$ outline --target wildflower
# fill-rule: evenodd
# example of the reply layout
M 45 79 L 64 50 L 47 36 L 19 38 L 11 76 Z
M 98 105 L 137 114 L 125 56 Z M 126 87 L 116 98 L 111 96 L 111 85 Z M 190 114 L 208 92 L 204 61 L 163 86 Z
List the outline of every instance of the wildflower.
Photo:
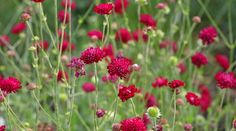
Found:
M 228 57 L 224 55 L 220 54 L 216 54 L 218 55 L 215 55 L 215 59 L 220 66 L 225 70 L 226 70 L 230 67 L 230 63 Z
M 198 16 L 194 16 L 192 19 L 193 22 L 199 24 L 197 23 L 201 23 L 201 17 Z
M 94 8 L 94 12 L 101 15 L 108 15 L 112 13 L 113 8 L 113 4 L 111 3 L 101 3 L 103 4 L 96 5 Z
M 71 10 L 75 10 L 76 8 L 76 2 L 74 0 L 70 1 L 72 0 L 62 0 L 61 2 L 61 6 L 65 8 L 66 8 L 66 4 L 67 4 L 67 8 L 69 8 L 70 6 Z
M 233 72 L 218 72 L 215 76 L 215 80 L 217 81 L 217 85 L 222 89 L 227 88 L 235 88 L 236 86 L 236 79 Z
M 147 110 L 147 113 L 149 117 L 154 118 L 160 118 L 161 117 L 161 113 L 159 109 L 160 108 L 158 108 L 154 106 L 151 106 L 153 107 L 149 107 Z
M 163 126 L 161 124 L 157 124 L 156 129 L 156 131 L 163 131 Z
M 112 44 L 109 44 L 105 46 L 104 45 L 103 49 L 102 49 L 105 55 L 104 57 L 109 57 L 111 59 L 115 58 L 114 57 L 114 50 Z
M 100 118 L 104 116 L 106 112 L 104 109 L 97 109 L 96 114 L 97 117 Z
M 14 93 L 18 91 L 20 88 L 21 90 L 21 82 L 15 78 L 13 77 L 8 77 L 8 78 L 0 80 L 0 89 L 5 92 L 8 93 Z
M 7 35 L 3 35 L 1 36 L 0 37 L 0 46 L 4 46 L 3 47 L 7 45 L 8 43 L 9 45 L 10 39 Z
M 62 44 L 60 44 L 62 43 L 58 44 L 58 49 L 62 51 L 63 52 L 64 52 L 68 49 L 69 45 L 72 45 L 68 42 L 70 41 L 64 40 L 63 40 Z
M 159 46 L 161 49 L 170 47 L 174 53 L 176 53 L 178 49 L 177 44 L 176 42 L 167 40 L 165 40 L 159 43 L 161 44 Z
M 64 39 L 68 39 L 68 36 L 65 30 L 64 31 L 62 35 L 62 30 L 58 30 L 57 32 L 59 37 L 61 38 L 63 36 Z
M 206 56 L 202 53 L 200 52 L 196 52 L 191 58 L 192 63 L 198 67 L 196 68 L 199 68 L 204 65 L 208 64 L 208 60 Z
M 19 34 L 25 30 L 26 28 L 26 24 L 24 22 L 20 22 L 16 24 L 12 27 L 11 32 L 13 34 Z
M 213 26 L 208 26 L 210 27 L 203 28 L 200 32 L 198 37 L 200 38 L 198 39 L 201 39 L 203 44 L 205 45 L 209 45 L 214 42 L 216 37 L 217 37 L 218 34 L 216 30 Z
M 139 71 L 141 67 L 139 66 L 141 65 L 135 64 L 134 63 L 131 67 L 131 70 L 135 71 Z
M 143 42 L 147 42 L 148 40 L 148 35 L 144 33 L 144 31 L 137 29 L 139 30 L 137 30 L 132 33 L 133 38 L 137 43 L 142 37 Z
M 69 13 L 63 10 L 60 10 L 58 13 L 58 20 L 62 23 L 64 23 L 64 20 L 66 25 L 69 21 Z
M 193 128 L 192 125 L 187 123 L 188 124 L 184 124 L 184 130 L 187 131 L 192 131 Z
M 45 1 L 43 0 L 31 0 L 37 3 L 41 3 Z
M 148 108 L 154 106 L 158 106 L 158 104 L 156 98 L 153 94 L 149 93 L 146 93 L 144 98 L 146 102 L 146 106 L 145 104 L 146 108 Z
M 142 119 L 138 117 L 133 117 L 135 118 L 129 118 L 124 120 L 120 122 L 121 124 L 120 130 L 121 129 L 123 131 L 147 131 L 146 127 Z
M 73 69 L 75 69 L 75 75 L 78 79 L 79 76 L 82 76 L 86 74 L 85 69 L 84 65 L 85 66 L 84 62 L 79 58 L 77 57 L 72 57 L 71 61 L 70 62 L 67 66 Z
M 0 127 L 0 131 L 5 131 L 6 130 L 6 126 L 5 125 L 1 125 Z
M 116 123 L 112 124 L 112 131 L 120 131 L 121 124 L 119 123 Z
M 143 115 L 143 119 L 142 117 L 144 123 L 146 126 L 147 127 L 151 122 L 147 114 L 148 113 L 144 113 Z
M 112 59 L 108 66 L 107 67 L 108 71 L 111 76 L 114 75 L 116 75 L 120 77 L 121 78 L 127 78 L 131 72 L 132 61 L 130 59 L 123 57 L 118 57 L 113 59 Z
M 103 82 L 110 82 L 115 83 L 118 79 L 119 77 L 116 75 L 112 75 L 112 76 L 109 74 L 102 77 L 102 79 Z
M 23 13 L 21 16 L 21 20 L 24 21 L 28 21 L 31 17 L 32 16 L 28 13 Z
M 129 1 L 127 0 L 115 0 L 114 4 L 114 8 L 115 12 L 119 14 L 123 14 L 123 13 L 127 8 L 129 4 Z
M 34 44 L 36 47 L 38 51 L 40 47 L 41 48 L 46 51 L 49 47 L 49 43 L 45 40 L 46 41 L 40 41 Z
M 183 99 L 179 98 L 177 98 L 176 103 L 176 104 L 180 106 L 183 105 L 184 105 L 184 103 Z
M 147 14 L 141 14 L 139 21 L 143 24 L 150 27 L 155 28 L 157 26 L 157 22 L 155 20 L 151 15 Z
M 60 82 L 64 82 L 66 79 L 66 82 L 69 78 L 68 74 L 66 74 L 68 73 L 64 71 L 64 72 L 61 70 L 59 70 L 57 76 L 57 81 Z
M 127 43 L 132 39 L 130 32 L 125 28 L 122 28 L 118 30 L 115 35 L 115 39 L 116 41 L 120 41 L 126 44 Z
M 236 129 L 236 119 L 234 119 L 233 122 L 233 128 Z
M 185 96 L 186 99 L 188 103 L 195 106 L 199 106 L 200 104 L 200 100 L 199 96 L 198 96 L 194 93 L 192 92 L 188 92 Z
M 119 87 L 119 91 L 118 95 L 119 97 L 122 101 L 123 102 L 124 102 L 131 98 L 135 96 L 135 93 L 139 90 L 134 86 L 136 85 L 131 85 L 127 87 L 125 86 L 120 85 Z
M 152 87 L 154 88 L 158 87 L 159 88 L 165 86 L 169 85 L 168 84 L 168 79 L 167 79 L 164 77 L 161 76 L 157 78 L 156 77 L 155 82 L 152 83 Z
M 88 48 L 84 51 L 81 53 L 80 59 L 84 61 L 83 62 L 86 64 L 89 64 L 96 63 L 100 61 L 104 58 L 105 54 L 102 49 L 98 48 L 99 47 L 93 48 L 95 47 L 92 47 Z
M 86 93 L 90 93 L 96 90 L 96 88 L 94 84 L 89 82 L 87 82 L 83 84 L 82 87 L 83 91 Z
M 180 74 L 181 74 L 185 73 L 187 69 L 185 64 L 182 62 L 177 65 L 177 66 L 179 70 Z
M 165 9 L 167 7 L 167 3 L 160 2 L 162 3 L 158 3 L 156 6 L 156 8 L 161 9 Z
M 185 82 L 184 82 L 180 80 L 174 80 L 168 83 L 168 84 L 170 88 L 175 89 L 179 88 L 180 87 L 185 86 Z
M 208 88 L 204 85 L 199 85 L 199 88 L 198 88 L 200 91 L 201 96 L 200 97 L 200 105 L 199 105 L 202 112 L 204 112 L 211 106 L 212 100 L 211 94 Z
M 87 33 L 88 37 L 89 37 L 93 40 L 102 40 L 103 36 L 103 33 L 101 31 L 97 30 L 92 30 Z

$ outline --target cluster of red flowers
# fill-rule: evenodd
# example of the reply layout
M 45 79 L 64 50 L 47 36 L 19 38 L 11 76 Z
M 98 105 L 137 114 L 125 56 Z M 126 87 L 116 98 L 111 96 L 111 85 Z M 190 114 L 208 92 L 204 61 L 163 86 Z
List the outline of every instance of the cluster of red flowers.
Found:
M 185 96 L 187 101 L 192 105 L 197 106 L 201 105 L 200 104 L 200 100 L 199 95 L 198 97 L 195 93 L 191 92 L 188 92 Z
M 121 124 L 120 130 L 125 131 L 147 131 L 146 127 L 142 119 L 138 117 L 133 117 L 135 118 L 129 118 L 124 120 L 120 122 Z
M 227 88 L 236 88 L 236 77 L 234 73 L 232 72 L 218 72 L 215 76 L 215 80 L 217 81 L 217 85 L 222 89 Z
M 119 88 L 119 95 L 118 93 L 119 98 L 123 101 L 121 102 L 124 102 L 133 97 L 134 97 L 136 92 L 138 92 L 138 89 L 134 86 L 136 85 L 131 85 L 127 87 L 122 85 L 120 85 Z
M 180 80 L 174 80 L 168 83 L 168 84 L 170 88 L 174 89 L 181 88 L 179 87 L 185 86 L 185 82 L 184 82 Z
M 94 12 L 101 15 L 107 15 L 111 14 L 114 6 L 112 3 L 101 3 L 103 4 L 96 5 L 94 8 Z

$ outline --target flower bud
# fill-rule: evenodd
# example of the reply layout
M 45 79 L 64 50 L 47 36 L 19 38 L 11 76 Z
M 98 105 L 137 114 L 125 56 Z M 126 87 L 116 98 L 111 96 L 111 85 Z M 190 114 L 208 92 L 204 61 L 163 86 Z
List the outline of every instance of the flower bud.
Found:
M 116 123 L 112 124 L 112 131 L 120 131 L 121 124 L 119 123 Z
M 147 0 L 136 0 L 134 1 L 140 5 L 140 6 L 148 4 Z
M 187 131 L 191 131 L 193 128 L 191 124 L 184 124 L 184 130 Z
M 27 21 L 31 18 L 30 14 L 26 13 L 23 13 L 21 16 L 21 20 L 23 21 Z
M 176 100 L 176 104 L 180 106 L 180 105 L 184 105 L 184 103 L 183 99 L 179 98 Z
M 152 118 L 159 118 L 161 115 L 160 111 L 158 107 L 156 107 L 152 106 L 154 107 L 149 107 L 147 110 L 148 116 Z
M 193 22 L 196 23 L 196 24 L 201 23 L 201 18 L 198 16 L 194 16 L 192 19 Z
M 96 112 L 96 116 L 99 118 L 103 117 L 105 115 L 106 111 L 103 109 L 98 109 Z
M 16 52 L 12 50 L 8 50 L 10 51 L 7 51 L 7 55 L 10 57 L 14 57 L 16 54 Z

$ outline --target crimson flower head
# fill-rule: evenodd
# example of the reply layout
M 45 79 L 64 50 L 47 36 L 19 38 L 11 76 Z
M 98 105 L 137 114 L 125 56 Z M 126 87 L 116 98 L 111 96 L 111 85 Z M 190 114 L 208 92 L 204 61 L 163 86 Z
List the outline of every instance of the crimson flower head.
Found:
M 207 87 L 204 85 L 199 85 L 199 88 L 197 89 L 199 89 L 201 94 L 200 99 L 200 105 L 199 105 L 202 112 L 208 111 L 207 110 L 211 105 L 212 101 L 212 97 L 210 92 L 208 88 L 209 87 Z
M 75 75 L 78 79 L 79 76 L 82 76 L 86 74 L 85 69 L 84 65 L 85 66 L 84 62 L 79 58 L 77 57 L 72 57 L 71 61 L 70 62 L 67 66 L 73 69 L 75 69 Z
M 216 54 L 218 55 L 215 55 L 215 59 L 220 66 L 225 70 L 226 70 L 230 67 L 230 63 L 228 57 L 224 55 L 220 54 Z
M 1 79 L 0 82 L 0 88 L 3 92 L 10 93 L 14 93 L 18 91 L 20 88 L 21 90 L 21 82 L 15 78 L 13 77 L 9 77 L 5 79 Z
M 114 50 L 112 44 L 108 44 L 107 46 L 103 47 L 103 50 L 105 54 L 105 57 L 109 57 L 111 59 L 115 58 L 114 57 Z
M 147 42 L 148 40 L 148 35 L 143 32 L 145 31 L 143 31 L 139 29 L 137 30 L 132 33 L 133 38 L 137 43 L 142 37 L 143 42 Z
M 150 27 L 155 28 L 157 26 L 157 22 L 156 21 L 151 15 L 147 14 L 141 14 L 139 21 L 143 24 Z
M 115 0 L 114 4 L 115 8 L 114 6 L 115 10 L 115 12 L 119 14 L 123 14 L 123 13 L 127 8 L 129 4 L 129 1 L 127 0 Z
M 106 112 L 106 110 L 102 109 L 97 109 L 96 114 L 97 117 L 100 118 L 104 116 Z
M 214 42 L 216 37 L 217 37 L 218 34 L 216 29 L 214 28 L 216 27 L 210 26 L 209 27 L 203 28 L 200 32 L 198 37 L 200 38 L 198 39 L 201 39 L 204 45 L 209 45 Z
M 170 88 L 175 89 L 180 87 L 185 86 L 185 82 L 184 82 L 180 80 L 174 80 L 168 83 L 168 84 Z
M 66 79 L 66 82 L 69 78 L 69 77 L 66 71 L 63 72 L 62 70 L 59 70 L 57 76 L 57 81 L 60 82 L 64 82 Z
M 120 77 L 121 78 L 127 78 L 132 71 L 131 72 L 131 67 L 133 63 L 130 59 L 123 57 L 119 57 L 112 59 L 108 66 L 107 65 L 108 73 L 111 75 L 116 75 Z
M 90 93 L 96 90 L 96 88 L 94 84 L 89 82 L 87 82 L 83 84 L 82 87 L 83 91 L 86 93 Z
M 121 128 L 120 126 L 121 131 L 147 131 L 146 127 L 143 121 L 140 117 L 136 117 L 132 118 L 129 118 L 124 120 L 120 122 L 121 126 Z
M 99 47 L 93 48 L 95 47 L 91 47 L 87 49 L 81 53 L 80 59 L 84 61 L 83 62 L 86 64 L 89 64 L 96 63 L 100 61 L 104 58 L 105 54 L 102 49 L 98 48 Z
M 94 8 L 94 12 L 101 15 L 108 15 L 112 13 L 113 8 L 113 4 L 111 3 L 101 3 L 103 4 L 96 5 Z
M 115 38 L 116 41 L 120 41 L 126 44 L 127 43 L 132 39 L 130 32 L 125 28 L 123 28 L 119 29 L 116 33 Z
M 194 106 L 199 106 L 200 104 L 200 100 L 199 96 L 198 96 L 194 93 L 192 92 L 188 92 L 185 96 L 186 99 L 188 103 Z
M 199 68 L 204 65 L 208 64 L 208 60 L 206 56 L 202 53 L 200 52 L 196 52 L 191 58 L 193 64 L 197 66 L 197 68 Z
M 217 85 L 222 89 L 227 88 L 235 88 L 236 86 L 236 78 L 233 72 L 218 72 L 215 76 L 215 80 L 217 81 Z
M 58 13 L 58 20 L 62 23 L 63 23 L 65 19 L 65 23 L 66 25 L 69 21 L 69 13 L 63 10 L 60 10 Z
M 6 126 L 5 125 L 1 125 L 0 127 L 0 131 L 5 131 L 6 130 Z
M 149 93 L 146 93 L 144 98 L 146 102 L 146 106 L 145 104 L 146 108 L 147 108 L 155 106 L 158 106 L 158 103 L 156 98 L 153 94 Z
M 61 6 L 65 8 L 66 8 L 66 2 L 67 4 L 67 8 L 69 8 L 70 6 L 71 10 L 75 10 L 76 8 L 76 2 L 74 0 L 70 1 L 72 0 L 62 0 L 61 2 Z
M 156 77 L 155 82 L 152 83 L 152 87 L 154 88 L 159 87 L 159 88 L 165 86 L 169 85 L 168 84 L 168 79 L 167 79 L 164 77 L 161 76 L 157 78 Z
M 187 69 L 186 65 L 182 62 L 177 65 L 177 66 L 179 70 L 180 74 L 181 74 L 185 73 Z
M 16 24 L 12 27 L 11 32 L 13 34 L 19 34 L 25 30 L 27 26 L 26 25 L 24 22 L 20 22 Z
M 40 3 L 44 2 L 44 0 L 32 0 L 33 2 Z
M 7 45 L 10 41 L 10 39 L 7 35 L 3 35 L 1 36 L 0 37 L 0 46 L 4 46 L 2 47 L 6 46 L 6 43 Z
M 101 31 L 97 30 L 92 30 L 87 33 L 88 37 L 89 37 L 93 40 L 102 40 L 103 36 L 103 33 Z
M 135 96 L 135 93 L 139 92 L 138 91 L 138 89 L 134 86 L 136 85 L 131 85 L 127 87 L 123 86 L 124 85 L 119 85 L 119 91 L 118 95 L 119 97 L 122 101 L 123 102 L 124 102 L 131 98 Z

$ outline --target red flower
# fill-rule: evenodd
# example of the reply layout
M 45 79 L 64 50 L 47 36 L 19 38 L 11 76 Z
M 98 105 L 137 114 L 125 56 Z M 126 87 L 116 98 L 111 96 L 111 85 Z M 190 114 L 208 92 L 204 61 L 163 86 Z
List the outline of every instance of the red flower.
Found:
M 186 70 L 186 65 L 182 62 L 178 64 L 177 67 L 178 67 L 181 74 L 184 74 L 182 73 L 186 72 L 187 68 Z
M 115 0 L 114 4 L 115 8 L 114 6 L 115 10 L 115 12 L 119 14 L 123 14 L 123 10 L 124 12 L 127 8 L 129 4 L 129 1 L 127 0 Z
M 199 89 L 201 94 L 200 101 L 200 105 L 199 105 L 201 109 L 202 112 L 204 112 L 210 107 L 212 102 L 212 98 L 209 90 L 205 85 L 200 85 L 198 89 Z
M 104 58 L 105 57 L 107 57 L 107 56 L 111 58 L 109 59 L 113 59 L 114 57 L 114 52 L 112 44 L 109 44 L 105 47 L 103 47 L 103 51 L 105 54 Z
M 11 32 L 13 34 L 19 34 L 25 30 L 27 26 L 26 25 L 24 22 L 20 22 L 16 24 L 12 27 Z
M 143 121 L 146 126 L 147 127 L 151 122 L 147 114 L 145 112 L 143 115 Z
M 0 46 L 4 46 L 3 47 L 7 45 L 5 44 L 9 44 L 10 40 L 10 39 L 7 35 L 3 35 L 1 36 L 0 37 Z
M 158 106 L 158 104 L 156 98 L 153 94 L 149 93 L 146 93 L 144 98 L 146 102 L 146 106 L 145 104 L 146 108 L 148 108 L 154 106 Z
M 37 3 L 39 3 L 44 2 L 44 0 L 31 0 Z
M 48 49 L 49 45 L 50 44 L 46 41 L 41 41 L 38 43 L 33 44 L 35 45 L 37 49 L 41 48 L 46 51 Z
M 98 48 L 91 47 L 87 49 L 81 53 L 81 55 L 80 59 L 84 61 L 85 64 L 89 64 L 96 63 L 102 60 L 103 59 L 105 54 L 102 49 Z
M 58 20 L 62 23 L 63 23 L 65 19 L 65 23 L 66 25 L 69 21 L 69 13 L 64 11 L 65 10 L 62 10 L 58 12 Z
M 234 119 L 233 122 L 233 128 L 236 129 L 236 119 Z
M 144 25 L 149 26 L 153 28 L 155 28 L 157 24 L 157 23 L 153 17 L 151 15 L 147 14 L 141 14 L 140 19 L 139 21 L 144 24 Z
M 63 48 L 61 49 L 63 53 L 64 52 L 65 52 L 67 49 L 68 51 L 70 46 L 72 51 L 73 50 L 75 49 L 75 45 L 72 43 L 70 43 L 66 40 L 65 39 L 62 43 L 62 44 L 60 47 L 60 43 L 58 46 L 59 51 L 60 49 L 61 46 Z
M 197 66 L 197 68 L 199 68 L 204 65 L 208 64 L 208 60 L 206 56 L 202 53 L 200 52 L 196 52 L 191 58 L 193 64 Z
M 120 28 L 122 29 L 119 29 L 116 33 L 115 37 L 116 41 L 120 41 L 124 43 L 128 43 L 131 39 L 131 35 L 129 31 L 125 28 Z
M 96 112 L 96 116 L 99 118 L 103 117 L 105 115 L 106 111 L 103 109 L 98 109 Z
M 185 96 L 186 99 L 188 103 L 194 106 L 199 106 L 200 104 L 200 100 L 199 96 L 198 96 L 194 93 L 192 92 L 188 92 Z
M 96 5 L 94 8 L 94 12 L 101 15 L 108 15 L 112 13 L 113 8 L 113 4 L 111 3 L 101 3 L 103 4 Z
M 138 90 L 135 86 L 136 85 L 131 85 L 127 87 L 120 85 L 119 87 L 119 91 L 118 95 L 119 97 L 122 101 L 123 102 L 124 102 L 129 99 L 135 96 L 135 92 L 136 94 Z
M 69 8 L 70 6 L 71 10 L 75 10 L 76 8 L 76 2 L 73 0 L 72 1 L 68 0 L 62 0 L 61 2 L 61 6 L 65 8 L 66 8 L 66 2 L 67 4 L 67 8 Z
M 165 78 L 161 76 L 157 78 L 156 77 L 155 82 L 152 83 L 152 87 L 154 88 L 159 87 L 159 88 L 165 86 L 169 85 L 168 84 L 168 79 Z
M 92 83 L 87 82 L 83 84 L 82 87 L 83 91 L 86 93 L 90 93 L 96 90 L 96 88 L 94 84 Z
M 96 39 L 101 40 L 102 40 L 103 36 L 103 33 L 101 31 L 97 30 L 92 30 L 87 33 L 88 37 L 89 37 L 93 40 L 98 40 Z
M 0 131 L 5 131 L 6 130 L 6 126 L 5 125 L 1 125 L 0 127 Z
M 75 75 L 78 79 L 79 76 L 82 76 L 86 74 L 85 69 L 84 65 L 85 67 L 85 65 L 83 61 L 79 58 L 77 57 L 73 57 L 70 62 L 67 66 L 71 68 L 75 69 Z
M 57 81 L 60 82 L 64 82 L 66 79 L 66 82 L 69 78 L 68 74 L 66 74 L 68 73 L 64 71 L 64 72 L 61 70 L 59 70 L 57 76 Z
M 204 45 L 208 45 L 214 42 L 216 37 L 217 37 L 218 34 L 216 30 L 213 26 L 208 26 L 210 27 L 203 28 L 200 32 L 198 37 L 200 38 L 198 39 L 201 39 Z
M 174 80 L 168 83 L 168 84 L 170 88 L 174 89 L 178 88 L 182 86 L 185 86 L 185 82 L 184 82 L 180 80 Z
M 7 77 L 9 78 L 0 80 L 0 89 L 5 92 L 8 93 L 12 93 L 13 92 L 14 93 L 20 89 L 21 89 L 21 82 L 15 78 L 13 77 Z
M 130 69 L 132 65 L 132 61 L 130 59 L 123 57 L 119 57 L 112 59 L 108 66 L 107 67 L 108 71 L 110 75 L 116 75 L 120 77 L 121 78 L 127 78 L 130 73 L 131 73 L 131 69 Z
M 68 39 L 68 37 L 66 32 L 65 29 L 63 34 L 62 34 L 62 30 L 58 30 L 58 36 L 61 38 L 63 36 L 64 39 Z
M 133 37 L 133 38 L 137 43 L 139 41 L 140 37 L 141 37 L 144 42 L 147 42 L 148 40 L 148 35 L 146 34 L 141 30 L 137 30 L 132 33 Z
M 222 89 L 227 88 L 235 88 L 236 86 L 236 77 L 235 77 L 233 72 L 227 72 L 229 73 L 225 72 L 218 72 L 215 76 L 215 80 L 217 81 L 217 85 Z
M 215 58 L 218 64 L 225 70 L 226 70 L 230 67 L 230 63 L 228 57 L 224 55 L 220 54 L 216 54 L 218 55 L 215 55 Z
M 121 128 L 120 126 L 121 131 L 147 131 L 146 127 L 142 119 L 138 117 L 133 117 L 135 118 L 129 118 L 124 120 L 120 122 L 121 124 Z

